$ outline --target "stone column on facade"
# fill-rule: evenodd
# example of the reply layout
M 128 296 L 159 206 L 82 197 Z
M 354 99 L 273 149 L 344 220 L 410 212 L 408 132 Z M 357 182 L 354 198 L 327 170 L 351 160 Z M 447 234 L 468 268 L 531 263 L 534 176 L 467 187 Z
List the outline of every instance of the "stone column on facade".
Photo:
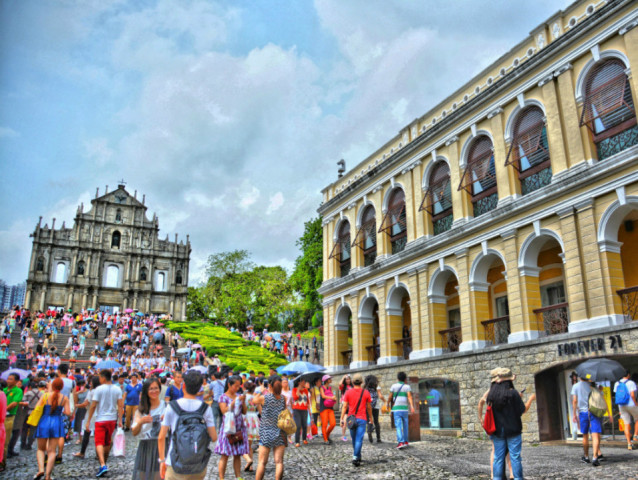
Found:
M 415 315 L 413 314 L 412 326 L 413 350 L 410 355 L 410 359 L 415 359 L 428 357 L 433 355 L 434 341 L 431 318 L 429 314 L 428 295 L 428 287 L 429 281 L 428 266 L 420 267 L 416 272 L 416 279 L 412 279 L 409 271 L 410 290 L 414 292 L 413 297 L 417 299 L 418 308 L 418 312 L 416 316 L 416 329 L 415 326 Z M 413 284 L 418 285 L 415 291 Z
M 169 306 L 169 311 L 171 316 L 175 317 L 174 304 L 174 299 L 173 297 L 170 301 Z
M 45 303 L 46 299 L 47 287 L 43 285 L 40 298 L 40 306 L 39 310 L 43 312 L 44 312 L 46 308 Z
M 67 298 L 67 310 L 71 309 L 72 311 L 73 305 L 74 290 L 72 286 L 68 291 Z
M 352 361 L 348 368 L 359 368 L 369 365 L 366 347 L 367 343 L 371 337 L 372 321 L 372 317 L 363 317 L 359 316 L 359 309 L 360 305 L 358 291 L 349 296 L 349 303 L 352 314 Z
M 328 221 L 324 228 L 324 239 L 325 243 L 328 247 L 324 253 L 324 259 L 326 270 L 325 269 L 324 281 L 337 277 L 336 276 L 334 269 L 335 260 L 329 258 L 330 255 L 334 246 L 333 237 L 334 225 L 335 219 Z
M 384 192 L 383 188 L 380 186 L 373 190 L 369 197 L 375 205 L 375 218 L 377 234 L 376 233 L 377 247 L 377 261 L 387 257 L 391 251 L 390 246 L 389 237 L 384 233 L 380 233 L 378 232 L 382 224 L 385 212 L 383 210 L 383 204 Z
M 564 249 L 563 253 L 564 273 L 566 283 L 565 287 L 568 305 L 569 319 L 570 323 L 569 327 L 570 331 L 574 328 L 571 324 L 588 318 L 588 310 L 587 299 L 585 293 L 586 285 L 584 281 L 583 268 L 580 256 L 580 248 L 578 240 L 580 233 L 574 212 L 574 208 L 570 206 L 557 211 L 557 215 L 559 216 Z
M 623 37 L 625 45 L 625 53 L 629 61 L 630 68 L 634 70 L 629 72 L 629 78 L 633 99 L 634 105 L 638 105 L 638 76 L 634 72 L 638 67 L 638 50 L 635 45 L 638 45 L 638 28 L 634 25 L 628 25 L 622 28 L 619 32 Z
M 31 287 L 28 287 L 25 294 L 25 298 L 24 305 L 27 307 L 25 308 L 31 309 L 31 304 L 30 306 L 31 301 L 32 291 Z
M 563 124 L 563 137 L 566 144 L 568 153 L 567 158 L 567 163 L 570 167 L 586 160 L 583 144 L 583 131 L 579 125 L 580 121 L 580 117 L 574 96 L 574 88 L 572 76 L 573 71 L 571 64 L 567 63 L 558 69 L 555 73 L 558 79 L 558 86 Z
M 499 107 L 488 114 L 493 137 L 494 158 L 498 193 L 499 205 L 503 202 L 508 202 L 520 195 L 520 183 L 518 179 L 516 171 L 512 165 L 505 166 L 507 154 L 504 138 L 503 117 L 503 109 Z
M 455 136 L 446 141 L 448 157 L 450 164 L 450 176 L 452 199 L 454 224 L 460 224 L 465 223 L 468 219 L 473 218 L 473 208 L 470 195 L 465 189 L 458 189 L 461 182 L 461 178 L 465 169 L 461 167 L 460 148 L 459 138 Z
M 392 331 L 391 326 L 393 321 L 398 316 L 400 323 L 402 318 L 402 313 L 399 309 L 399 312 L 386 308 L 386 280 L 380 280 L 376 285 L 376 293 L 379 309 L 379 329 L 380 351 L 380 356 L 377 363 L 382 364 L 392 363 L 398 359 L 396 352 L 396 346 L 392 341 Z
M 357 225 L 357 218 L 360 208 L 364 208 L 354 204 L 348 210 L 348 219 L 350 223 L 350 233 L 351 255 L 351 271 L 353 272 L 358 270 L 362 268 L 364 264 L 363 259 L 363 255 L 361 249 L 357 247 L 351 247 L 358 232 L 359 225 Z
M 419 211 L 420 206 L 423 199 L 424 192 L 422 188 L 423 164 L 420 160 L 411 171 L 415 194 L 415 202 L 414 206 L 415 214 L 414 212 L 415 224 L 415 238 L 419 238 L 426 235 L 425 228 L 425 224 L 428 223 L 427 212 L 423 211 Z
M 567 171 L 568 165 L 565 150 L 565 141 L 561 121 L 561 117 L 556 89 L 553 73 L 538 83 L 543 96 L 543 105 L 545 109 L 546 128 L 549 152 L 553 178 L 562 173 Z
M 469 251 L 466 247 L 455 252 L 456 260 L 456 268 L 458 284 L 459 306 L 460 308 L 462 341 L 459 347 L 459 351 L 464 351 L 473 350 L 485 347 L 484 332 L 478 330 L 478 324 L 473 314 L 470 299 L 469 268 Z
M 324 302 L 323 307 L 323 326 L 324 348 L 324 356 L 323 363 L 327 370 L 330 371 L 334 370 L 338 364 L 335 361 L 333 353 L 333 340 L 334 336 L 333 332 L 334 324 L 334 319 L 331 310 L 330 304 Z
M 419 203 L 416 204 L 416 211 L 415 208 L 415 203 L 421 200 L 416 198 L 413 184 L 411 171 L 407 169 L 402 172 L 403 174 L 400 178 L 400 182 L 404 184 L 406 219 L 407 241 L 410 242 L 414 241 L 416 237 L 415 212 L 418 211 Z

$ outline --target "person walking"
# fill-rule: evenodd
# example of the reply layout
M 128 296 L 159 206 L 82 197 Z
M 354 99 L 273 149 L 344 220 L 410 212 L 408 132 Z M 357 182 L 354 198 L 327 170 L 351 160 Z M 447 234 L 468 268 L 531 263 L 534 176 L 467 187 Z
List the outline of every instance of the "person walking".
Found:
M 365 382 L 365 387 L 371 396 L 372 418 L 372 422 L 368 424 L 368 434 L 369 442 L 373 444 L 373 427 L 376 432 L 377 443 L 382 443 L 381 436 L 381 432 L 379 420 L 379 410 L 382 404 L 385 403 L 385 399 L 378 384 L 377 376 L 371 375 L 366 377 Z
M 47 387 L 47 383 L 44 381 L 37 382 L 36 379 L 32 379 L 28 390 L 23 397 L 23 402 L 20 404 L 26 407 L 26 418 L 27 419 L 33 411 L 44 394 L 44 392 Z M 21 451 L 27 451 L 32 450 L 33 443 L 35 440 L 35 434 L 36 428 L 28 424 L 26 420 L 24 420 L 21 433 Z
M 577 422 L 583 437 L 583 446 L 584 454 L 580 459 L 585 463 L 590 463 L 595 467 L 600 466 L 599 459 L 601 455 L 600 446 L 600 440 L 602 432 L 602 419 L 589 412 L 589 398 L 593 387 L 587 379 L 579 378 L 579 382 L 573 385 L 571 391 L 574 421 Z M 591 433 L 593 446 L 592 457 L 591 463 L 589 457 L 589 443 L 588 434 Z
M 79 458 L 84 458 L 87 449 L 89 444 L 91 435 L 94 429 L 95 419 L 90 420 L 85 413 L 85 418 L 81 426 L 82 438 L 80 451 L 73 454 L 74 457 Z M 92 403 L 94 392 L 100 385 L 100 379 L 97 375 L 90 378 L 90 389 L 83 404 L 87 411 Z
M 110 370 L 102 369 L 99 374 L 101 384 L 94 392 L 87 421 L 89 424 L 95 414 L 95 445 L 100 467 L 96 475 L 97 477 L 101 477 L 108 472 L 107 462 L 111 448 L 111 440 L 116 426 L 122 427 L 122 418 L 124 411 L 123 407 L 122 390 L 117 386 L 112 384 L 112 378 Z
M 140 400 L 140 395 L 143 387 L 141 383 L 139 383 L 137 374 L 134 371 L 130 376 L 131 383 L 126 385 L 124 388 L 125 397 L 125 431 L 129 431 L 131 426 L 131 421 L 134 414 L 137 410 Z
M 255 393 L 256 384 L 249 380 L 244 386 L 246 392 L 245 399 L 246 408 L 247 412 L 244 418 L 246 429 L 248 436 L 248 453 L 244 455 L 244 458 L 247 462 L 243 472 L 252 472 L 253 458 L 253 443 L 259 441 L 259 431 L 260 421 L 259 417 L 261 407 L 254 404 L 254 401 L 257 397 Z
M 33 480 L 38 480 L 44 477 L 46 480 L 50 480 L 52 472 L 56 462 L 56 448 L 59 445 L 60 439 L 64 440 L 65 432 L 65 424 L 63 415 L 70 416 L 71 413 L 69 399 L 61 393 L 64 387 L 64 381 L 59 377 L 54 379 L 51 385 L 51 395 L 45 395 L 38 403 L 39 406 L 43 406 L 43 412 L 37 427 L 35 436 L 38 442 L 37 460 L 38 468 L 38 472 Z M 47 457 L 46 467 L 45 465 L 45 453 Z
M 487 399 L 487 404 L 492 407 L 496 429 L 495 433 L 491 436 L 494 446 L 494 460 L 492 466 L 493 480 L 503 480 L 505 457 L 509 452 L 514 479 L 523 480 L 523 473 L 521 457 L 522 437 L 521 438 L 522 428 L 521 416 L 525 413 L 526 409 L 520 394 L 515 390 L 513 382 L 515 378 L 510 369 L 502 369 L 498 381 L 492 383 Z
M 76 381 L 77 385 L 77 389 L 73 392 L 75 409 L 75 416 L 73 426 L 74 436 L 77 436 L 76 445 L 81 444 L 82 428 L 83 423 L 86 416 L 88 403 L 86 399 L 89 393 L 86 387 L 86 382 L 83 377 Z
M 624 424 L 624 432 L 627 442 L 629 451 L 636 448 L 632 443 L 632 437 L 631 424 L 634 423 L 634 439 L 638 440 L 638 409 L 637 390 L 636 383 L 631 380 L 631 374 L 629 370 L 626 370 L 625 375 L 620 381 L 616 382 L 614 386 L 615 402 L 619 407 L 620 414 Z
M 4 447 L 4 457 L 5 461 L 8 456 L 13 456 L 16 454 L 9 455 L 9 446 L 12 438 L 14 421 L 19 408 L 19 404 L 23 398 L 23 390 L 17 386 L 20 379 L 19 375 L 15 373 L 12 373 L 8 375 L 6 382 L 8 384 L 4 390 L 7 400 L 7 406 L 6 417 L 4 421 L 4 425 L 6 434 L 6 439 Z
M 336 397 L 331 387 L 332 377 L 328 375 L 324 375 L 321 380 L 322 380 L 323 386 L 321 387 L 319 408 L 322 427 L 322 432 L 325 446 L 331 444 L 330 435 L 336 426 L 336 421 L 334 411 L 334 407 L 336 403 Z
M 395 425 L 397 438 L 397 448 L 401 449 L 409 445 L 408 417 L 408 413 L 414 413 L 414 405 L 410 385 L 406 384 L 407 376 L 405 372 L 398 372 L 397 377 L 398 382 L 392 385 L 390 391 L 389 398 L 388 398 Z
M 282 480 L 284 472 L 284 455 L 287 444 L 287 439 L 285 434 L 278 426 L 278 420 L 279 416 L 286 408 L 286 400 L 282 393 L 282 381 L 281 377 L 275 375 L 270 377 L 268 381 L 268 391 L 266 395 L 261 395 L 254 400 L 254 404 L 261 407 L 261 420 L 259 432 L 259 457 L 255 480 L 263 480 L 271 449 L 274 453 L 275 471 L 275 480 Z
M 298 379 L 295 383 L 292 393 L 292 400 L 293 418 L 297 427 L 295 434 L 295 447 L 300 447 L 300 437 L 304 445 L 308 445 L 307 436 L 307 420 L 309 413 L 309 393 L 304 380 Z
M 5 423 L 7 411 L 7 398 L 2 388 L 0 388 L 0 473 L 6 470 L 6 458 L 4 454 L 4 448 L 6 440 L 6 436 Z
M 168 404 L 161 425 L 158 441 L 158 447 L 160 470 L 160 477 L 166 480 L 203 480 L 206 475 L 206 470 L 210 455 L 208 447 L 209 441 L 216 442 L 218 437 L 215 427 L 214 418 L 210 407 L 196 398 L 203 384 L 202 374 L 195 370 L 190 370 L 183 377 L 183 397 Z M 183 426 L 194 428 L 193 423 L 185 424 L 194 420 L 205 427 L 208 438 L 205 440 L 198 435 L 197 449 L 193 449 L 191 444 L 186 446 L 177 440 Z M 174 470 L 180 468 L 186 462 L 199 470 L 188 473 L 179 473 Z M 172 438 L 166 455 L 166 438 L 170 430 Z
M 363 378 L 360 373 L 356 373 L 352 378 L 353 388 L 346 393 L 342 399 L 341 425 L 344 429 L 347 424 L 346 417 L 355 417 L 354 423 L 349 426 L 353 447 L 353 465 L 358 467 L 361 463 L 361 451 L 366 428 L 367 418 L 372 424 L 372 417 L 371 398 L 369 392 L 363 388 Z
M 217 431 L 219 431 L 221 426 L 222 416 L 221 411 L 219 407 L 219 402 L 221 397 L 224 393 L 225 386 L 222 380 L 222 373 L 216 370 L 213 375 L 215 380 L 213 381 L 211 386 L 213 394 L 213 399 L 211 407 L 215 420 L 215 426 Z
M 321 394 L 320 394 L 322 382 L 320 376 L 314 381 L 314 385 L 309 389 L 310 395 L 310 404 L 312 419 L 312 424 L 315 428 L 318 426 L 318 422 L 320 411 L 319 407 L 321 398 Z
M 338 388 L 340 392 L 342 400 L 348 390 L 353 388 L 351 379 L 350 375 L 344 375 L 342 378 Z M 342 441 L 348 441 L 345 429 L 342 424 Z
M 239 395 L 239 391 L 241 387 L 241 377 L 237 376 L 232 376 L 228 379 L 226 392 L 220 399 L 219 406 L 224 419 L 220 433 L 220 438 L 216 445 L 214 452 L 220 456 L 218 467 L 219 479 L 224 480 L 227 465 L 229 457 L 233 456 L 233 466 L 236 480 L 241 478 L 241 457 L 248 453 L 248 437 L 244 423 L 243 415 L 247 412 L 245 401 L 245 395 Z M 237 438 L 233 439 L 229 438 L 228 425 L 229 419 L 234 420 L 236 432 L 237 434 L 241 433 L 241 439 Z
M 161 480 L 159 459 L 158 440 L 161 427 L 161 421 L 167 407 L 160 395 L 161 385 L 158 378 L 154 377 L 145 381 L 141 386 L 140 400 L 138 408 L 135 412 L 131 428 L 133 436 L 139 439 L 133 471 L 132 480 Z

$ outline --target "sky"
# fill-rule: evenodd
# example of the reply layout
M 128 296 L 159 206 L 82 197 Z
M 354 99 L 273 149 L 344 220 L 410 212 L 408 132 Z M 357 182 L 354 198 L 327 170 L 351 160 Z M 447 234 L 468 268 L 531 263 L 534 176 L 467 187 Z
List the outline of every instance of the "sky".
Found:
M 70 227 L 79 203 L 88 205 L 97 188 L 113 190 L 123 178 L 128 191 L 146 195 L 149 219 L 155 211 L 159 218 L 160 238 L 190 235 L 192 246 L 190 286 L 203 281 L 206 260 L 210 254 L 245 248 L 257 264 L 285 266 L 290 272 L 299 253 L 295 243 L 322 200 L 320 190 L 337 178 L 337 161 L 343 157 L 351 168 L 527 36 L 530 30 L 570 3 L 564 0 L 507 1 L 355 0 L 1 0 L 0 5 L 0 169 L 3 181 L 0 190 L 0 278 L 11 284 L 26 280 L 33 232 L 40 216 L 50 225 L 53 217 Z

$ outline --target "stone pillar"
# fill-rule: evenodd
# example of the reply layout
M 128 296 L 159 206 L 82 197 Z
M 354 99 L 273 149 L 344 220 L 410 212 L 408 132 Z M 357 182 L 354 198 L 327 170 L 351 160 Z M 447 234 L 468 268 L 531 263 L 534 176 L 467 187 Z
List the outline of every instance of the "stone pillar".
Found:
M 372 317 L 365 317 L 359 316 L 359 292 L 349 296 L 349 302 L 352 313 L 352 361 L 348 368 L 359 368 L 369 365 L 366 347 L 372 335 Z
M 512 200 L 512 197 L 520 196 L 520 183 L 518 180 L 516 171 L 512 165 L 507 166 L 505 165 L 507 154 L 504 138 L 503 117 L 503 109 L 499 107 L 488 114 L 488 118 L 490 122 L 493 138 L 494 158 L 497 181 L 498 195 L 499 203 Z
M 411 359 L 431 357 L 436 354 L 435 343 L 435 337 L 428 297 L 429 274 L 427 265 L 417 270 L 416 279 L 416 283 L 412 278 L 411 272 L 407 273 L 410 275 L 410 288 L 413 293 L 413 297 L 417 300 L 419 306 L 417 315 L 413 315 L 412 327 L 413 337 L 413 350 L 410 355 Z M 413 286 L 415 282 L 417 286 L 416 291 Z M 418 334 L 414 334 L 418 329 Z M 416 336 L 419 340 L 414 340 Z
M 611 245 L 608 243 L 599 244 L 601 266 L 603 273 L 604 290 L 609 315 L 616 318 L 620 317 L 624 318 L 623 306 L 621 298 L 616 292 L 627 287 L 624 280 L 620 247 L 619 245 Z
M 41 311 L 45 311 L 46 307 L 45 303 L 46 299 L 47 286 L 43 286 L 42 289 L 40 299 L 40 306 L 39 310 Z
M 568 164 L 565 152 L 565 143 L 561 122 L 561 117 L 559 107 L 559 103 L 556 92 L 556 85 L 553 74 L 541 81 L 538 85 L 541 89 L 543 97 L 545 110 L 547 138 L 553 177 L 567 170 Z
M 560 218 L 561 231 L 564 245 L 563 259 L 565 265 L 564 274 L 566 283 L 565 287 L 567 296 L 570 324 L 569 329 L 572 330 L 572 323 L 587 319 L 588 306 L 585 291 L 587 287 L 584 281 L 584 277 L 582 268 L 578 238 L 580 234 L 574 213 L 573 207 L 568 207 L 556 212 Z
M 396 319 L 397 313 L 400 317 L 401 313 L 394 311 L 389 311 L 386 307 L 386 284 L 385 280 L 380 280 L 376 286 L 376 296 L 378 301 L 379 311 L 379 329 L 380 351 L 380 357 L 377 364 L 382 364 L 393 363 L 398 359 L 396 355 L 396 345 L 391 341 L 392 337 L 392 331 L 391 327 L 392 321 Z M 391 316 L 396 318 L 391 318 Z
M 580 121 L 580 117 L 574 96 L 574 87 L 572 77 L 572 65 L 568 63 L 558 69 L 555 73 L 558 79 L 558 86 L 563 124 L 563 137 L 567 147 L 567 162 L 568 166 L 572 166 L 585 160 L 585 154 L 583 146 L 582 130 L 579 125 Z
M 67 310 L 72 309 L 73 307 L 73 303 L 74 289 L 71 287 L 67 296 Z
M 452 198 L 454 224 L 465 223 L 468 219 L 473 218 L 473 208 L 470 194 L 464 189 L 458 189 L 461 182 L 461 177 L 464 172 L 464 168 L 461 168 L 460 149 L 459 141 L 458 137 L 454 137 L 446 142 L 448 157 L 450 164 L 450 175 Z
M 474 320 L 470 300 L 469 269 L 470 270 L 468 251 L 466 247 L 455 252 L 456 260 L 456 269 L 458 276 L 458 289 L 462 331 L 462 342 L 459 346 L 459 351 L 467 351 L 485 347 L 484 333 L 478 331 L 478 326 L 476 321 Z
M 332 315 L 332 310 L 330 304 L 323 304 L 323 316 L 324 350 L 324 365 L 329 372 L 338 365 L 335 360 L 333 353 L 334 347 L 334 319 Z
M 25 299 L 24 304 L 27 309 L 32 310 L 31 305 L 30 306 L 31 302 L 32 291 L 31 287 L 28 287 L 25 294 Z
M 421 303 L 420 290 L 423 288 L 419 281 L 418 271 L 416 269 L 408 270 L 408 285 L 409 289 L 412 294 L 410 298 L 411 324 L 411 350 L 410 355 L 412 358 L 412 353 L 422 349 L 421 311 Z

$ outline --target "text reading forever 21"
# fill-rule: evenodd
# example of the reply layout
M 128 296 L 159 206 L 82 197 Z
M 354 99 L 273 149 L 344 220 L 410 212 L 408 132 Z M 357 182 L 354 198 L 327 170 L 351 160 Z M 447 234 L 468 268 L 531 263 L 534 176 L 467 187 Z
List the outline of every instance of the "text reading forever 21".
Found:
M 606 346 L 605 337 L 599 337 L 595 338 L 573 342 L 558 344 L 558 356 L 569 355 L 579 355 L 604 351 L 606 350 Z M 609 349 L 616 350 L 623 347 L 621 335 L 612 335 L 608 337 Z

